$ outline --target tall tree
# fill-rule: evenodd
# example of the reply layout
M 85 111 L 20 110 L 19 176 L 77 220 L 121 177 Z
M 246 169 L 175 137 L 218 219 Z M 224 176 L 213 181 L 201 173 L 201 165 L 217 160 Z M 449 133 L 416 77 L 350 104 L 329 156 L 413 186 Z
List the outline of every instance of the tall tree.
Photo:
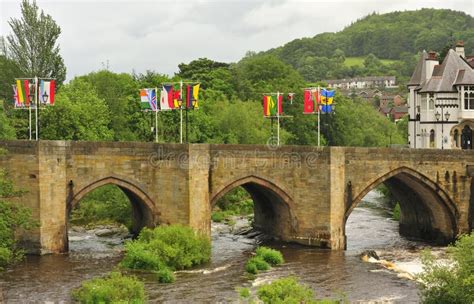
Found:
M 37 5 L 35 0 L 30 3 L 28 0 L 23 0 L 21 6 L 21 11 L 22 15 L 21 19 L 11 18 L 9 22 L 13 33 L 7 36 L 8 44 L 8 55 L 17 63 L 23 74 L 32 77 L 36 76 L 41 77 L 48 77 L 55 78 L 58 84 L 62 84 L 66 76 L 66 68 L 63 60 L 60 54 L 60 49 L 57 40 L 61 32 L 60 28 L 50 15 L 45 14 Z

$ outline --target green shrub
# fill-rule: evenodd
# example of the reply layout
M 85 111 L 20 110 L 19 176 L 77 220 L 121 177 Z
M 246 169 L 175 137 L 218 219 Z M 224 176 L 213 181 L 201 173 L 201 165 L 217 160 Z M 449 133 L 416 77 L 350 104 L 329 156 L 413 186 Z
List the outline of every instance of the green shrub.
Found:
M 400 209 L 400 204 L 397 202 L 393 210 L 392 218 L 397 221 L 400 221 L 401 210 Z
M 73 292 L 73 298 L 81 303 L 130 303 L 144 303 L 146 299 L 145 297 L 144 284 L 135 277 L 131 276 L 132 277 L 124 276 L 118 272 L 113 272 L 103 278 L 96 278 L 82 283 L 81 287 Z
M 245 299 L 251 298 L 250 297 L 251 294 L 249 288 L 245 288 L 241 287 L 243 288 L 237 288 L 237 292 L 239 293 L 240 298 Z
M 297 282 L 297 280 L 293 277 L 289 277 L 276 280 L 269 284 L 259 287 L 257 291 L 257 295 L 259 300 L 266 304 L 283 304 L 316 303 L 313 291 L 309 288 Z
M 262 258 L 258 256 L 256 256 L 249 259 L 246 264 L 246 268 L 247 272 L 254 274 L 255 274 L 259 271 L 265 271 L 270 269 L 270 265 Z M 257 270 L 255 273 L 255 269 Z M 254 265 L 255 267 L 252 266 Z M 249 269 L 250 271 L 247 270 Z
M 284 260 L 282 255 L 279 251 L 265 247 L 261 246 L 263 247 L 258 247 L 256 251 L 257 257 L 260 257 L 265 261 L 271 265 L 274 266 L 284 263 Z
M 256 275 L 258 273 L 258 269 L 256 263 L 252 261 L 248 260 L 245 266 L 245 268 L 246 272 L 252 274 Z
M 429 251 L 425 251 L 422 256 L 424 272 L 420 276 L 422 283 L 422 303 L 474 303 L 474 232 L 469 235 L 461 236 L 454 245 L 449 247 L 447 253 L 451 261 L 450 265 L 443 265 L 438 263 Z
M 189 227 L 176 225 L 172 226 L 163 226 L 152 229 L 144 228 L 136 240 L 125 243 L 125 255 L 120 265 L 127 268 L 157 271 L 160 282 L 169 282 L 171 277 L 170 273 L 173 271 L 192 267 L 209 261 L 211 252 L 211 246 L 210 241 L 207 237 L 198 235 Z
M 163 267 L 157 273 L 157 277 L 159 282 L 162 283 L 171 283 L 175 281 L 175 277 L 174 274 L 169 268 Z

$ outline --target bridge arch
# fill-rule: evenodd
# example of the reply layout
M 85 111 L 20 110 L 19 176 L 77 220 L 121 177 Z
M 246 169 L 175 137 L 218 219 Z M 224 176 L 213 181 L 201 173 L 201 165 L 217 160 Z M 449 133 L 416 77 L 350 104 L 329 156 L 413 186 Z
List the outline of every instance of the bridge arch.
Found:
M 132 230 L 131 232 L 136 234 L 144 227 L 152 227 L 156 224 L 155 213 L 156 215 L 155 205 L 153 201 L 141 188 L 130 181 L 126 180 L 126 179 L 113 176 L 109 176 L 95 181 L 89 184 L 76 192 L 70 191 L 69 198 L 67 204 L 67 212 L 68 216 L 70 213 L 88 193 L 100 187 L 107 185 L 114 185 L 121 189 L 128 198 L 131 204 L 133 213 Z
M 350 200 L 346 209 L 344 221 L 344 230 L 348 218 L 352 211 L 362 200 L 367 194 L 381 184 L 386 185 L 400 204 L 401 214 L 399 228 L 402 235 L 423 239 L 437 243 L 444 244 L 453 240 L 457 233 L 457 228 L 458 208 L 449 195 L 437 184 L 429 178 L 421 173 L 411 168 L 403 166 L 388 172 L 371 181 L 358 193 Z
M 211 209 L 217 204 L 218 200 L 230 191 L 238 187 L 244 188 L 250 195 L 254 203 L 254 227 L 266 233 L 283 240 L 288 240 L 295 230 L 295 224 L 292 212 L 293 200 L 283 189 L 267 179 L 254 175 L 250 175 L 244 177 L 238 178 L 228 183 L 211 195 L 210 204 Z

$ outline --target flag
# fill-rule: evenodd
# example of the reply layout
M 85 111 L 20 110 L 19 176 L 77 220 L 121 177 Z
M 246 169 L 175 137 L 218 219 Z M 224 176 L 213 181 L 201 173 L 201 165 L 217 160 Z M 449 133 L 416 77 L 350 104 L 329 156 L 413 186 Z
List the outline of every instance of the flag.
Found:
M 269 104 L 270 100 L 269 102 L 269 96 L 265 95 L 263 95 L 263 106 L 264 116 L 268 116 L 270 115 Z
M 19 105 L 20 104 L 24 104 L 25 100 L 25 96 L 22 88 L 21 81 L 22 80 L 17 80 L 16 83 L 18 98 Z
M 150 110 L 155 111 L 156 109 L 156 90 L 154 89 L 142 89 L 140 90 L 140 94 L 141 108 L 144 110 Z
M 30 91 L 29 80 L 24 80 L 22 86 L 20 81 L 20 85 L 22 92 L 22 94 L 24 98 L 26 105 L 26 106 L 30 106 Z
M 172 85 L 168 85 L 164 84 L 162 89 L 160 97 L 160 106 L 162 111 L 165 110 L 172 110 L 174 109 L 173 98 L 173 87 Z
M 322 112 L 325 113 L 331 113 L 332 111 L 332 105 L 335 92 L 334 90 L 331 91 L 326 89 L 322 89 L 321 92 L 321 96 Z
M 289 104 L 292 104 L 294 96 L 294 93 L 288 93 L 288 97 L 287 97 L 289 102 L 291 103 Z
M 192 92 L 192 87 L 191 85 L 187 85 L 186 88 L 186 107 L 187 109 L 191 108 L 192 104 L 193 95 Z
M 16 85 L 12 85 L 13 91 L 14 104 L 15 108 L 22 107 L 22 105 L 19 101 L 19 99 L 18 90 Z
M 304 92 L 304 114 L 310 114 L 314 113 L 314 104 L 312 92 L 310 89 L 305 89 Z
M 140 89 L 140 101 L 141 108 L 142 110 L 146 110 L 150 109 L 150 105 L 148 101 L 148 90 L 146 89 Z
M 40 85 L 40 90 L 38 98 L 40 99 L 40 103 L 54 105 L 54 100 L 55 96 L 54 92 L 55 88 L 55 81 L 53 80 L 49 81 L 41 80 Z
M 179 86 L 175 86 L 177 87 L 173 87 L 173 92 L 172 96 L 173 104 L 174 109 L 176 109 L 180 108 L 180 104 L 182 100 L 181 98 L 182 98 L 181 94 L 181 90 Z
M 197 109 L 198 107 L 198 98 L 199 94 L 200 84 L 198 83 L 199 84 L 194 84 L 192 87 L 192 102 L 193 108 Z
M 271 95 L 265 95 L 263 96 L 264 110 L 264 116 L 272 116 L 274 111 L 273 112 L 273 108 L 275 108 L 275 103 Z
M 269 112 L 270 116 L 276 116 L 277 112 L 277 103 L 276 105 L 275 99 L 272 95 L 268 95 L 269 99 Z
M 264 112 L 264 116 L 276 116 L 282 114 L 282 107 L 283 95 L 278 95 L 278 97 L 274 95 L 264 95 L 263 100 Z
M 277 99 L 278 105 L 277 110 L 278 108 L 278 115 L 281 115 L 283 113 L 282 106 L 283 99 L 283 95 L 279 94 L 278 96 L 277 94 Z
M 157 111 L 157 102 L 156 89 L 148 89 L 148 99 L 150 106 L 153 111 Z

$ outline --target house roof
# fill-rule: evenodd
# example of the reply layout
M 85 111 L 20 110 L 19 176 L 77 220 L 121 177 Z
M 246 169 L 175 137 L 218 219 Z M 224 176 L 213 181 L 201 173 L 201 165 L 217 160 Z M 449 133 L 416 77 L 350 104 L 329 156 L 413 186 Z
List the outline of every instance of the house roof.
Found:
M 454 85 L 463 85 L 470 84 L 470 85 L 474 84 L 474 70 L 470 69 L 472 70 L 458 70 L 458 72 Z
M 441 65 L 435 67 L 433 71 L 432 77 L 428 79 L 425 83 L 422 83 L 420 93 L 431 92 L 456 92 L 455 86 L 458 79 L 463 85 L 465 81 L 473 80 L 471 76 L 473 72 L 471 67 L 461 56 L 451 49 L 448 53 Z M 461 75 L 459 75 L 459 70 L 465 70 Z M 470 82 L 467 84 L 474 84 L 474 81 Z
M 425 62 L 428 57 L 428 53 L 424 50 L 418 62 L 414 72 L 407 86 L 420 85 L 424 79 L 426 79 L 425 75 L 426 71 L 425 66 Z

